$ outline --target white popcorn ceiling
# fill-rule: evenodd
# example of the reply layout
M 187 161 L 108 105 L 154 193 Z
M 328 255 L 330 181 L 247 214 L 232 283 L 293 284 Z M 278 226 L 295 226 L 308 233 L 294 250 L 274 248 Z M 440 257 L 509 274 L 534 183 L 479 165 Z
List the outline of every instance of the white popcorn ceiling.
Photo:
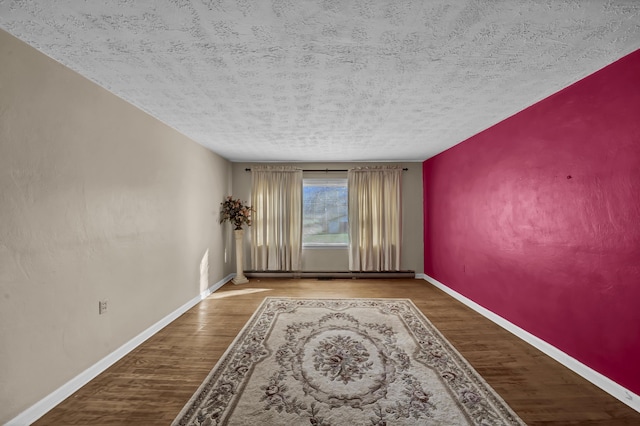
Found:
M 0 27 L 215 152 L 232 161 L 422 161 L 462 141 L 601 68 L 640 47 L 640 0 L 435 0 L 267 0 L 0 0 Z

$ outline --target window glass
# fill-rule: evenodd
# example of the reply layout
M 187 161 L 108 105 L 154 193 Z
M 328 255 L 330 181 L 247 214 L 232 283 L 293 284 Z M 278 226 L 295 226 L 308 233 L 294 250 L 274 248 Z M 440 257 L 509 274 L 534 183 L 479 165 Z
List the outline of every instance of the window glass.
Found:
M 303 245 L 348 245 L 348 216 L 347 179 L 303 179 Z

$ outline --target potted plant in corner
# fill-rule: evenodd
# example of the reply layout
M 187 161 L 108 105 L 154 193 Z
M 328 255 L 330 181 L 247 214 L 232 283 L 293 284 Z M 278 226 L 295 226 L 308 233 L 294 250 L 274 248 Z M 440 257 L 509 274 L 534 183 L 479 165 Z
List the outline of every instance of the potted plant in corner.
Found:
M 231 281 L 235 284 L 242 284 L 249 281 L 245 276 L 243 270 L 243 236 L 244 234 L 243 225 L 251 226 L 251 214 L 253 210 L 250 206 L 246 205 L 239 199 L 235 199 L 231 196 L 227 196 L 221 204 L 221 210 L 220 223 L 229 222 L 234 225 L 234 230 L 236 246 L 236 268 L 237 270 L 235 278 Z

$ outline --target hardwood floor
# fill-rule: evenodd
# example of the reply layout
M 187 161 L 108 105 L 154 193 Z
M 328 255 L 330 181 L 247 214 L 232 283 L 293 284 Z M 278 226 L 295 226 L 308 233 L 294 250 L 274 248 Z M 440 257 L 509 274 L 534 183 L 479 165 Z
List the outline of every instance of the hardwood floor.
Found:
M 269 296 L 355 298 L 410 298 L 417 306 L 528 425 L 640 425 L 640 414 L 532 347 L 423 280 L 405 279 L 383 280 L 379 279 L 337 280 L 252 278 L 249 283 L 237 286 L 229 283 L 166 327 L 41 418 L 35 425 L 165 425 L 170 424 L 265 297 Z

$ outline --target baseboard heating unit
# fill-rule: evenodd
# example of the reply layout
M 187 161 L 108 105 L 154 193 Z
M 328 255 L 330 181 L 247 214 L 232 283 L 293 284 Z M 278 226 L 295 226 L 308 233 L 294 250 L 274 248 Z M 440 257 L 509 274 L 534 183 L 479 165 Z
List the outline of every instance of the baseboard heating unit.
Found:
M 406 278 L 411 279 L 415 278 L 415 271 L 383 271 L 379 272 L 375 271 L 244 271 L 245 276 L 249 278 L 306 278 L 331 279 L 377 279 Z

